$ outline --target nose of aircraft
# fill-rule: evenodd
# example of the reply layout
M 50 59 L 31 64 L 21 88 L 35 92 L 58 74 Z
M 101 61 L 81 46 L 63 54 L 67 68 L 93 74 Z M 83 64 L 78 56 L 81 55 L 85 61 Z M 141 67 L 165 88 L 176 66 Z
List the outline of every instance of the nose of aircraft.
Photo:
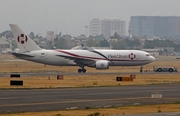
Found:
M 155 59 L 153 56 L 150 56 L 149 59 L 152 63 Z

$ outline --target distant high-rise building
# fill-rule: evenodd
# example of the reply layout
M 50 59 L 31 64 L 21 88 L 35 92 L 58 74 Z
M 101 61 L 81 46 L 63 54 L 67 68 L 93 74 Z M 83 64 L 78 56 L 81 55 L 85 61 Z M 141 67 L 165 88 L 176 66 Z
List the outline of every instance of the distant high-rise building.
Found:
M 104 34 L 102 35 L 106 38 L 110 38 L 109 37 L 114 35 L 115 31 L 118 35 L 122 36 L 125 36 L 126 24 L 125 24 L 126 22 L 119 19 L 113 19 L 115 20 L 107 19 L 102 20 L 96 19 L 94 19 L 90 21 L 89 26 L 90 35 L 94 36 Z
M 145 37 L 143 36 L 150 37 L 156 37 L 154 36 L 169 38 L 174 38 L 180 36 L 180 17 L 174 16 L 131 16 L 130 25 L 130 33 L 132 36 Z
M 126 26 L 125 21 L 123 21 L 119 19 L 116 19 L 112 20 L 112 30 L 110 30 L 114 33 L 111 33 L 111 36 L 113 36 L 115 32 L 119 35 L 121 36 L 125 36 L 126 32 L 125 34 Z
M 111 35 L 112 25 L 112 21 L 109 19 L 105 19 L 103 20 L 102 21 L 102 33 L 105 38 L 109 38 Z
M 91 21 L 90 19 L 89 26 L 89 35 L 94 36 L 102 34 L 101 33 L 101 20 L 97 19 L 92 19 Z

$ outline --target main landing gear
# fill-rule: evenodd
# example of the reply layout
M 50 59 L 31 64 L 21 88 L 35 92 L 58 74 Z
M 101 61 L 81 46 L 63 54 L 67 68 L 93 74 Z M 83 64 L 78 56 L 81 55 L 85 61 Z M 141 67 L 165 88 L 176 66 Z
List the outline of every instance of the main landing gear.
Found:
M 78 73 L 82 73 L 80 72 L 85 73 L 86 73 L 86 69 L 83 67 L 82 67 L 78 69 Z
M 143 66 L 140 67 L 140 71 L 142 74 L 143 70 Z

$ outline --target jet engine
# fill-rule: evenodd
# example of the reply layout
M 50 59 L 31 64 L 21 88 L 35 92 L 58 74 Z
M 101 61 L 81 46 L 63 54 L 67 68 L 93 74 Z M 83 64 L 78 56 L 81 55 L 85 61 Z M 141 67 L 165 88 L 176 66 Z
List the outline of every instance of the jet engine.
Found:
M 109 62 L 105 60 L 100 60 L 95 62 L 97 63 L 94 65 L 96 65 L 96 69 L 109 69 Z

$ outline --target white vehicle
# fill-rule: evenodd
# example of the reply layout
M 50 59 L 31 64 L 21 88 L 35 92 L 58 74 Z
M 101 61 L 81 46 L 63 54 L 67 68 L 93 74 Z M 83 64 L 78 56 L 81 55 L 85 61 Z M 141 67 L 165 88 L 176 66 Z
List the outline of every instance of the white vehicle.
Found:
M 156 67 L 155 69 L 154 67 L 154 72 L 178 72 L 177 68 L 173 67 Z
M 78 72 L 81 73 L 81 72 L 85 73 L 86 71 L 85 66 L 90 67 L 91 67 L 98 69 L 108 69 L 110 65 L 111 66 L 141 66 L 141 67 L 146 64 L 153 62 L 156 59 L 148 53 L 143 51 L 135 50 L 94 50 L 94 49 L 83 46 L 82 45 L 83 50 L 59 50 L 61 49 L 54 50 L 50 50 L 42 49 L 27 35 L 15 24 L 10 24 L 10 27 L 12 31 L 16 41 L 19 49 L 19 53 L 11 53 L 18 58 L 26 60 L 35 62 L 49 65 L 62 66 L 79 66 Z

